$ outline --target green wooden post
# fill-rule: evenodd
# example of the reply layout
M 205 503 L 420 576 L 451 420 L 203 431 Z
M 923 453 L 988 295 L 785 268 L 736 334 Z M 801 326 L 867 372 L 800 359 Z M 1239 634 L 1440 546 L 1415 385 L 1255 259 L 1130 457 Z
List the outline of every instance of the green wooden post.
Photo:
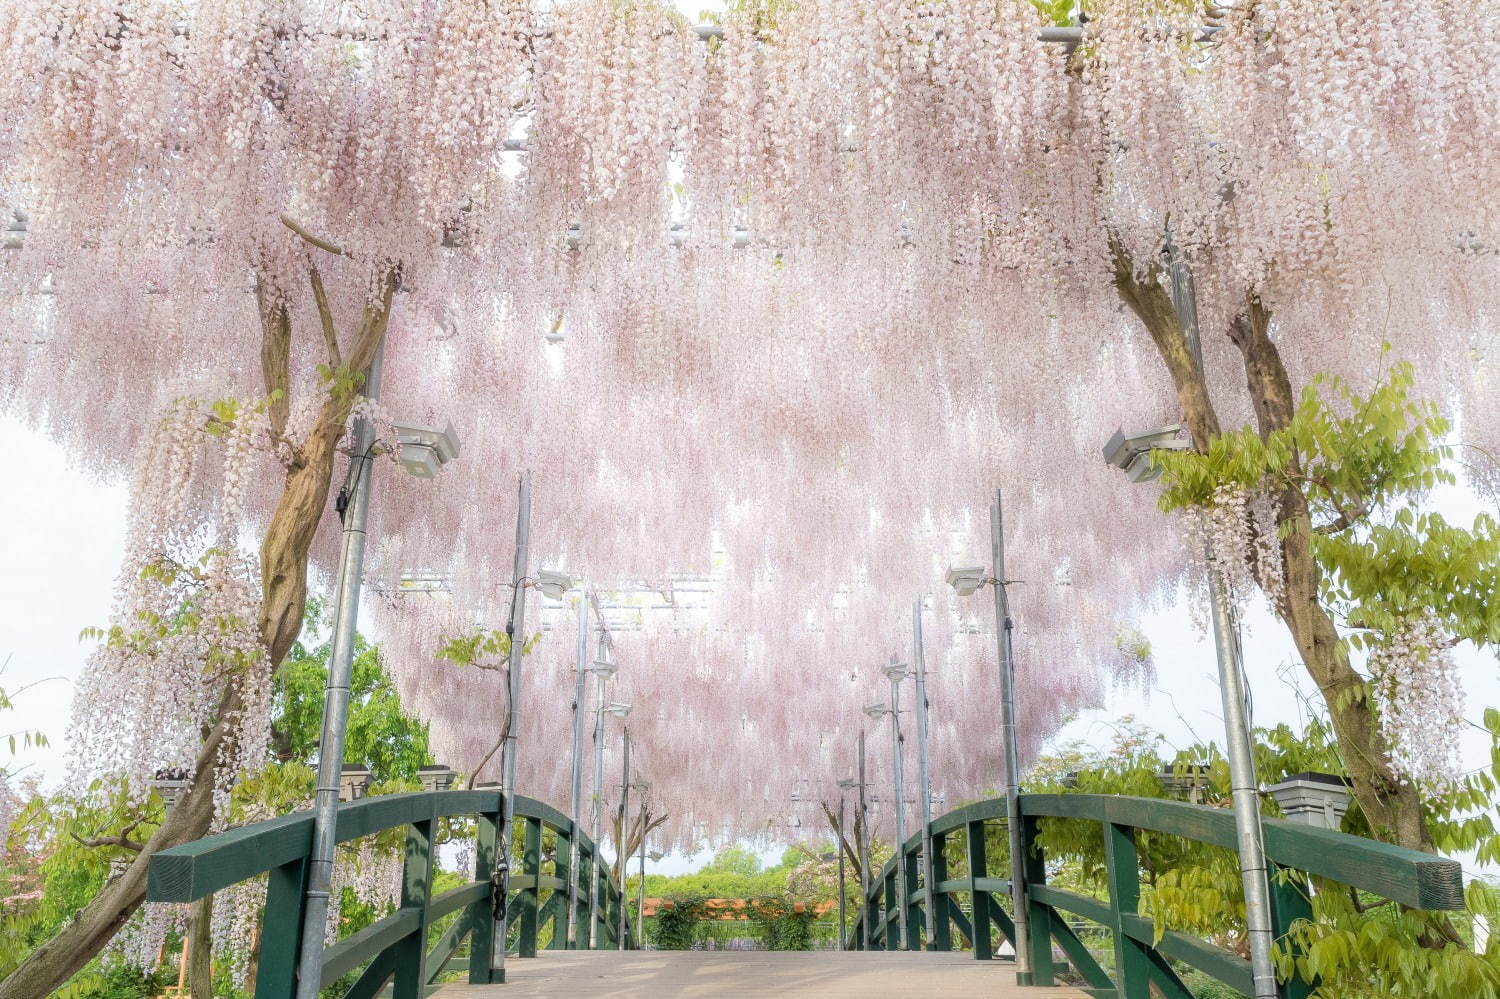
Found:
M 899 911 L 899 900 L 897 892 L 897 872 L 894 865 L 891 872 L 884 878 L 883 883 L 885 906 L 884 911 L 885 949 L 892 951 L 900 950 L 900 928 L 899 919 L 903 916 Z
M 1028 894 L 1026 918 L 1034 979 L 1032 984 L 1040 986 L 1055 986 L 1055 971 L 1052 958 L 1053 914 L 1051 907 L 1037 901 Z M 1023 852 L 1024 870 L 1027 885 L 1044 885 L 1046 878 L 1045 864 L 1038 839 L 1038 818 L 1028 816 L 1021 819 L 1021 843 Z
M 305 911 L 305 894 L 308 863 L 305 856 L 273 869 L 269 872 L 260 948 L 260 960 L 256 976 L 255 999 L 291 999 L 295 994 L 301 935 Z
M 1290 875 L 1277 865 L 1271 862 L 1269 879 L 1272 924 L 1275 935 L 1281 947 L 1288 949 L 1297 957 L 1305 956 L 1305 951 L 1300 948 L 1292 949 L 1288 934 L 1294 922 L 1300 919 L 1311 920 L 1313 916 L 1311 903 L 1306 891 L 1305 874 Z M 1282 984 L 1283 999 L 1308 999 L 1315 983 L 1308 982 L 1294 971 L 1293 976 Z
M 540 819 L 527 817 L 524 821 L 522 869 L 524 874 L 534 879 L 531 886 L 519 891 L 517 901 L 519 933 L 518 946 L 518 956 L 524 958 L 535 958 L 537 950 L 539 891 L 539 881 L 541 874 L 541 854 L 542 824 Z
M 563 883 L 563 887 L 554 890 L 553 901 L 553 933 L 547 949 L 571 949 L 573 945 L 567 935 L 568 931 L 569 911 L 576 887 L 571 866 L 571 851 L 575 825 L 570 825 L 569 830 L 557 830 L 554 865 L 555 876 Z
M 427 975 L 425 967 L 428 912 L 433 871 L 432 824 L 430 819 L 411 824 L 407 829 L 400 901 L 400 909 L 415 909 L 421 914 L 417 927 L 403 939 L 392 947 L 395 969 L 393 999 L 424 999 Z
M 1130 938 L 1125 932 L 1122 915 L 1138 913 L 1140 889 L 1139 884 L 1139 862 L 1133 829 L 1106 821 L 1104 825 L 1105 851 L 1112 914 L 1115 919 L 1113 933 L 1116 962 L 1117 996 L 1121 999 L 1150 999 L 1151 963 L 1146 946 Z
M 920 907 L 920 895 L 918 881 L 920 862 L 920 852 L 907 856 L 904 871 L 906 908 L 902 915 L 906 922 L 906 937 L 910 949 L 919 951 L 923 949 L 922 934 L 924 919 Z
M 987 862 L 985 840 L 985 824 L 982 819 L 968 822 L 966 829 L 969 866 L 969 877 L 972 912 L 971 916 L 974 954 L 977 960 L 993 960 L 994 953 L 990 930 L 991 924 L 987 893 L 975 887 L 975 879 L 987 876 Z
M 947 895 L 939 891 L 939 887 L 947 877 L 947 862 L 945 851 L 947 835 L 934 833 L 931 838 L 932 856 L 931 870 L 933 881 L 931 896 L 934 913 L 933 917 L 934 937 L 928 944 L 929 949 L 940 951 L 951 951 L 951 904 Z
M 869 890 L 863 901 L 864 911 L 863 918 L 868 928 L 869 949 L 876 950 L 883 949 L 883 938 L 879 919 L 881 910 L 882 885 L 875 880 L 875 872 L 871 871 L 866 873 L 869 880 Z
M 592 948 L 592 932 L 596 922 L 588 888 L 594 876 L 594 864 L 591 852 L 586 848 L 580 848 L 579 857 L 579 868 L 576 879 L 579 899 L 576 948 L 587 950 Z
M 492 968 L 495 921 L 492 900 L 487 896 L 473 903 L 470 909 L 473 926 L 470 947 L 469 983 L 474 984 L 491 984 L 502 980 Z M 498 832 L 500 812 L 481 813 L 478 819 L 475 866 L 475 881 L 483 883 L 490 882 L 494 872 L 498 849 Z

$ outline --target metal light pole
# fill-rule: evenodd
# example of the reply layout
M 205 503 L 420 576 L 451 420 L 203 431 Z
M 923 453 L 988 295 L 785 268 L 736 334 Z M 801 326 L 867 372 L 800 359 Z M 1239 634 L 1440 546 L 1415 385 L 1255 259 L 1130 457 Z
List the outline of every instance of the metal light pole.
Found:
M 841 786 L 837 827 L 838 839 L 837 847 L 839 892 L 839 951 L 845 950 L 847 941 L 846 922 L 846 896 L 845 847 L 846 840 L 844 832 L 845 808 L 845 797 L 844 790 Z
M 930 778 L 928 752 L 929 729 L 922 619 L 922 600 L 919 596 L 913 603 L 913 647 L 918 748 L 919 784 L 921 800 L 923 867 L 924 920 L 927 945 L 931 949 L 935 937 L 934 872 Z
M 525 584 L 529 560 L 530 478 L 527 472 L 521 478 L 519 486 L 516 544 L 513 566 L 513 592 L 507 634 L 510 638 L 507 660 L 510 716 L 505 739 L 502 780 L 502 822 L 498 837 L 498 853 L 507 870 L 507 875 L 498 890 L 508 892 L 508 863 L 516 790 L 516 762 L 520 713 L 521 672 L 526 598 Z M 494 921 L 494 942 L 491 949 L 493 970 L 499 971 L 503 979 L 508 923 L 508 906 L 501 906 L 500 918 Z
M 594 846 L 595 868 L 591 873 L 589 888 L 590 912 L 590 926 L 587 934 L 591 947 L 597 947 L 602 941 L 593 939 L 600 924 L 598 916 L 598 884 L 599 878 L 597 868 L 600 846 L 603 781 L 603 721 L 605 710 L 605 686 L 609 677 L 603 670 L 597 672 L 597 703 L 593 736 L 595 753 L 593 788 L 591 804 L 591 834 Z
M 864 946 L 867 951 L 872 948 L 872 931 L 870 914 L 870 867 L 866 766 L 866 730 L 861 727 L 858 744 L 858 760 L 859 818 L 858 831 L 861 871 L 861 903 L 862 911 L 861 922 L 864 938 Z
M 569 839 L 569 895 L 564 942 L 567 947 L 577 948 L 577 913 L 579 898 L 579 882 L 581 851 L 578 834 L 581 825 L 582 797 L 581 771 L 585 686 L 585 680 L 588 664 L 588 623 L 589 591 L 586 581 L 581 590 L 578 612 L 577 643 L 577 665 L 573 709 L 573 744 L 570 793 L 570 815 L 575 829 Z
M 640 882 L 638 888 L 637 934 L 637 949 L 643 949 L 645 940 L 644 923 L 645 881 L 647 804 L 643 794 L 643 798 L 640 808 L 640 825 L 641 831 L 639 855 L 639 864 Z
M 899 689 L 901 676 L 893 670 L 890 677 L 891 689 L 891 710 L 895 795 L 894 804 L 896 841 L 895 845 L 897 890 L 896 894 L 899 909 L 898 924 L 900 946 L 904 950 L 910 950 L 910 942 L 908 938 L 907 915 L 909 903 L 906 877 L 904 795 L 904 765 L 902 749 L 903 738 L 899 720 Z
M 355 452 L 344 484 L 349 503 L 344 512 L 331 653 L 326 684 L 316 790 L 312 849 L 309 863 L 297 988 L 298 999 L 317 999 L 321 983 L 321 969 L 335 851 L 336 818 L 344 752 L 351 677 L 373 467 L 374 427 L 363 417 L 355 425 Z M 367 398 L 378 398 L 382 371 L 383 341 L 371 361 L 365 384 Z
M 630 756 L 631 742 L 629 729 L 627 725 L 623 732 L 622 794 L 620 806 L 620 822 L 618 840 L 616 844 L 617 864 L 620 881 L 620 904 L 617 946 L 618 951 L 626 949 L 626 938 L 628 923 L 628 906 L 625 893 L 626 870 L 628 865 L 627 842 L 627 832 L 630 777 Z
M 1221 689 L 1243 891 L 1247 912 L 1247 931 L 1255 999 L 1274 999 L 1279 995 L 1272 957 L 1275 935 L 1271 916 L 1267 866 L 1263 842 L 1258 783 L 1252 749 L 1252 733 L 1238 622 L 1220 574 L 1214 570 L 1215 556 L 1211 541 L 1206 552 L 1215 647 Z M 1167 244 L 1174 307 L 1200 373 L 1203 369 L 1194 284 L 1189 267 L 1169 234 Z
M 990 513 L 996 621 L 1001 692 L 1001 732 L 1005 756 L 1004 771 L 1014 930 L 1014 943 L 1018 985 L 1033 984 L 1033 972 L 1029 942 L 1024 862 L 1019 801 L 1019 768 L 1014 696 L 1013 621 L 1009 612 L 1003 536 L 1003 510 L 1001 493 L 998 489 Z

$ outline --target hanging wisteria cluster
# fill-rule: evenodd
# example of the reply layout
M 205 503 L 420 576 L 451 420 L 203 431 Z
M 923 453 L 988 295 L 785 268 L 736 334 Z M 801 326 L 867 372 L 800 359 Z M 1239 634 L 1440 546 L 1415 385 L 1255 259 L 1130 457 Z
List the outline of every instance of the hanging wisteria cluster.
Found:
M 1464 727 L 1462 686 L 1450 641 L 1433 613 L 1414 618 L 1371 651 L 1369 659 L 1372 687 L 1381 712 L 1382 723 L 1390 741 L 1393 760 L 1400 774 L 1438 786 L 1455 783 L 1463 777 L 1460 738 Z
M 319 268 L 332 316 L 347 324 L 395 261 L 401 285 L 387 335 L 380 409 L 393 417 L 458 427 L 464 455 L 430 482 L 378 466 L 370 534 L 378 632 L 405 699 L 434 722 L 434 746 L 452 766 L 472 769 L 494 742 L 506 703 L 494 675 L 435 663 L 440 638 L 505 621 L 519 473 L 534 475 L 533 561 L 598 583 L 608 610 L 620 672 L 607 696 L 630 703 L 636 760 L 673 816 L 663 838 L 678 842 L 764 829 L 804 776 L 829 800 L 853 766 L 856 733 L 870 728 L 871 781 L 889 780 L 888 734 L 859 709 L 888 695 L 879 668 L 895 653 L 910 662 L 910 601 L 924 596 L 935 785 L 951 803 L 993 788 L 999 771 L 994 636 L 987 592 L 959 601 L 940 582 L 947 566 L 987 562 L 986 507 L 997 485 L 1005 491 L 1024 755 L 1116 670 L 1139 666 L 1116 639 L 1134 612 L 1173 593 L 1185 567 L 1146 488 L 1129 488 L 1098 456 L 1111 430 L 1173 422 L 1178 410 L 1156 350 L 1115 298 L 1113 256 L 1152 264 L 1167 229 L 1196 270 L 1207 379 L 1242 400 L 1242 359 L 1221 333 L 1252 289 L 1275 315 L 1275 339 L 1296 382 L 1324 369 L 1362 379 L 1383 339 L 1418 363 L 1419 390 L 1466 416 L 1472 438 L 1493 445 L 1495 331 L 1500 164 L 1500 49 L 1454 42 L 1500 31 L 1500 4 L 1402 0 L 1265 0 L 1216 14 L 1140 0 L 1099 0 L 1076 49 L 1042 41 L 1040 16 L 1021 0 L 811 0 L 736 8 L 707 42 L 671 7 L 647 0 L 353 6 L 336 0 L 204 0 L 179 10 L 147 0 L 74 0 L 0 6 L 0 207 L 24 212 L 28 231 L 0 261 L 0 404 L 45 426 L 103 473 L 140 461 L 129 564 L 140 565 L 154 531 L 216 537 L 215 511 L 240 509 L 250 530 L 263 527 L 283 477 L 275 442 L 251 448 L 233 500 L 186 473 L 189 420 L 156 418 L 176 398 L 264 397 L 255 280 L 288 304 L 292 320 L 290 436 L 310 420 L 324 349 L 307 267 Z M 135 772 L 184 759 L 199 704 L 201 651 L 179 650 L 136 667 L 109 695 L 146 719 L 84 741 L 85 754 Z M 572 608 L 546 604 L 526 671 L 520 764 L 524 790 L 558 805 L 567 799 L 574 632 Z M 451 576 L 450 593 L 401 593 L 398 576 L 417 569 Z M 337 548 L 330 512 L 313 557 L 326 572 Z M 104 688 L 90 679 L 79 695 L 80 718 L 95 712 Z M 1248 405 L 1223 404 L 1226 426 L 1249 419 Z M 691 581 L 710 592 L 699 607 L 677 592 Z M 121 619 L 167 594 L 122 600 Z M 620 778 L 612 750 L 604 784 L 612 801 Z

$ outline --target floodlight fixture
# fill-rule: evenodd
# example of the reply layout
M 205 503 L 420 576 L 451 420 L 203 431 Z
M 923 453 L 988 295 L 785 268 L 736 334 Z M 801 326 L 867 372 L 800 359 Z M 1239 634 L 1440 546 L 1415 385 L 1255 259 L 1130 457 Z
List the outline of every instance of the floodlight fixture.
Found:
M 650 860 L 654 863 L 658 862 L 664 858 L 666 854 L 660 851 L 654 851 L 649 852 L 647 855 Z
M 866 715 L 873 719 L 878 719 L 890 712 L 885 703 L 882 702 L 865 706 L 863 710 Z
M 991 581 L 985 569 L 981 567 L 950 569 L 946 575 L 946 583 L 956 591 L 958 596 L 965 597 L 970 596 L 987 583 Z
M 458 439 L 450 421 L 443 429 L 425 425 L 398 421 L 393 423 L 400 447 L 401 461 L 409 473 L 417 477 L 434 478 L 438 468 L 457 457 L 459 453 Z
M 906 664 L 902 663 L 892 663 L 883 668 L 883 672 L 887 678 L 893 681 L 899 681 L 910 675 Z
M 853 778 L 845 778 L 838 781 L 838 787 L 843 791 L 849 791 L 854 789 L 858 786 L 857 781 Z
M 555 600 L 560 600 L 568 592 L 574 588 L 576 584 L 573 578 L 565 573 L 543 569 L 538 572 L 537 585 L 544 595 Z
M 596 659 L 589 668 L 589 671 L 599 675 L 604 679 L 610 679 L 618 670 L 618 665 L 603 659 Z
M 1130 481 L 1137 483 L 1152 481 L 1160 476 L 1161 470 L 1151 458 L 1151 451 L 1182 451 L 1190 448 L 1190 443 L 1180 437 L 1182 427 L 1179 423 L 1134 433 L 1128 435 L 1118 429 L 1103 448 L 1103 456 L 1107 462 L 1125 471 Z
M 447 592 L 451 590 L 451 577 L 445 573 L 433 571 L 414 571 L 401 574 L 398 583 L 398 591 L 403 592 Z
M 649 792 L 651 785 L 649 781 L 643 779 L 639 779 L 630 783 L 630 788 L 643 794 Z
M 614 702 L 604 706 L 602 710 L 616 717 L 622 718 L 627 716 L 631 710 L 631 704 Z

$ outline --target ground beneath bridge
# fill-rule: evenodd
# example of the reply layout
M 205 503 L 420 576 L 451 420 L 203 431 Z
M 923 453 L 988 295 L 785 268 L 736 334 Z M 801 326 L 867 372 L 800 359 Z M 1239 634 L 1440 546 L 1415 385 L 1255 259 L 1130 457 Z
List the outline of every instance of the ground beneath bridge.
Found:
M 1083 992 L 1068 988 L 1024 989 L 1014 984 L 1014 966 L 1009 962 L 982 962 L 960 953 L 822 952 L 576 952 L 546 951 L 534 959 L 507 959 L 507 984 L 496 986 L 446 985 L 435 994 L 436 999 L 492 999 L 519 997 L 702 997 L 808 996 L 910 999 L 914 996 L 940 995 L 947 999 L 984 996 L 988 999 L 1086 999 Z

